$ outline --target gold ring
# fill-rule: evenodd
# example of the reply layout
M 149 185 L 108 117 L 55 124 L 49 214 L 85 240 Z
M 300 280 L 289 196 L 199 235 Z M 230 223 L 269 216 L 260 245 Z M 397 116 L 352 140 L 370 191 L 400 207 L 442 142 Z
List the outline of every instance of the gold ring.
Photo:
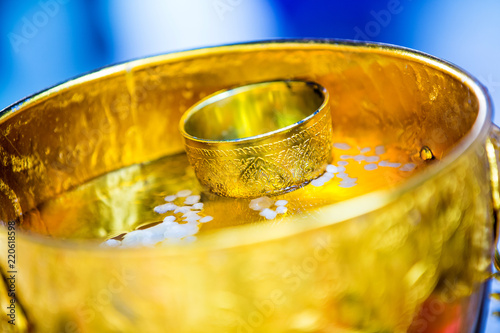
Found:
M 329 95 L 325 88 L 316 83 L 303 81 L 273 81 L 246 85 L 228 90 L 222 90 L 203 99 L 187 110 L 180 120 L 180 130 L 184 138 L 186 153 L 199 181 L 212 192 L 220 196 L 245 198 L 284 193 L 299 188 L 322 174 L 332 157 L 332 124 L 329 105 Z

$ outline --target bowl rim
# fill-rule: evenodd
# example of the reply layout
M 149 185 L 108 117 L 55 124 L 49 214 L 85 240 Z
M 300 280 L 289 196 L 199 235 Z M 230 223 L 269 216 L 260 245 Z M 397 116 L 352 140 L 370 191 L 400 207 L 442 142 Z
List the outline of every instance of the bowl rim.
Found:
M 225 228 L 205 234 L 189 246 L 182 246 L 143 248 L 139 251 L 135 248 L 112 248 L 106 249 L 96 246 L 96 240 L 55 239 L 32 233 L 18 233 L 17 237 L 22 240 L 51 248 L 61 248 L 65 250 L 82 250 L 101 253 L 105 251 L 117 255 L 117 251 L 126 255 L 140 256 L 159 255 L 187 255 L 194 252 L 203 252 L 234 248 L 272 241 L 276 241 L 299 234 L 316 230 L 368 214 L 390 204 L 398 198 L 450 168 L 457 159 L 485 142 L 493 119 L 493 105 L 486 87 L 476 78 L 455 64 L 438 58 L 423 52 L 400 46 L 384 43 L 337 39 L 311 39 L 281 38 L 211 46 L 166 53 L 129 60 L 93 70 L 23 98 L 0 111 L 0 124 L 32 104 L 80 84 L 154 63 L 161 63 L 177 59 L 186 60 L 208 55 L 224 54 L 230 52 L 239 52 L 289 48 L 298 47 L 302 49 L 326 45 L 355 52 L 376 53 L 411 60 L 436 69 L 458 79 L 474 93 L 478 101 L 478 113 L 473 125 L 440 162 L 427 167 L 427 172 L 416 174 L 394 188 L 374 191 L 321 208 L 321 216 L 329 216 L 327 221 L 318 220 L 313 223 L 293 223 L 293 219 L 268 233 L 262 233 L 262 226 L 249 224 L 232 228 Z

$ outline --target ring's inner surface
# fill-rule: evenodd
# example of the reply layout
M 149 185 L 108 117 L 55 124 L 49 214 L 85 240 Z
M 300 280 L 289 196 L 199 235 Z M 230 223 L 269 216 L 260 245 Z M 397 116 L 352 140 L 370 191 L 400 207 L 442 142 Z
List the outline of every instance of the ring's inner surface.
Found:
M 278 130 L 303 120 L 320 108 L 325 98 L 322 88 L 312 83 L 296 81 L 283 81 L 254 84 L 223 92 L 209 98 L 196 106 L 186 120 L 184 125 L 186 133 L 197 138 L 209 140 L 232 140 L 251 137 Z

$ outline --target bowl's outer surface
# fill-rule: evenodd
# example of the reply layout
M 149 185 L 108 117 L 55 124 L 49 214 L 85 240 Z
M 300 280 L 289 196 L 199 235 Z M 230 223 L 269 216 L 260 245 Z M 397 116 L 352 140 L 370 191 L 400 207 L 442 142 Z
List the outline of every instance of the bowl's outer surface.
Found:
M 385 46 L 332 42 L 293 42 L 289 41 L 228 46 L 163 55 L 114 66 L 65 83 L 5 110 L 0 121 L 0 220 L 22 222 L 22 214 L 42 202 L 95 177 L 124 166 L 182 152 L 184 146 L 177 126 L 182 113 L 199 99 L 218 90 L 248 83 L 281 79 L 304 79 L 318 82 L 330 91 L 334 125 L 338 135 L 383 137 L 386 142 L 399 142 L 411 149 L 429 145 L 438 159 L 452 154 L 444 166 L 420 176 L 404 188 L 361 198 L 311 213 L 311 225 L 288 224 L 272 230 L 251 226 L 215 233 L 184 249 L 107 250 L 95 248 L 85 242 L 47 240 L 34 235 L 16 234 L 18 327 L 21 331 L 24 318 L 34 332 L 261 332 L 406 331 L 425 332 L 452 324 L 468 332 L 475 321 L 480 284 L 485 280 L 491 257 L 492 210 L 489 169 L 485 146 L 489 124 L 486 93 L 457 69 L 422 55 Z M 7 276 L 7 251 L 0 251 L 1 274 Z M 427 299 L 431 315 L 414 316 Z M 0 248 L 7 249 L 7 233 L 1 229 Z M 2 310 L 9 300 L 2 290 Z M 3 329 L 15 329 L 3 321 Z

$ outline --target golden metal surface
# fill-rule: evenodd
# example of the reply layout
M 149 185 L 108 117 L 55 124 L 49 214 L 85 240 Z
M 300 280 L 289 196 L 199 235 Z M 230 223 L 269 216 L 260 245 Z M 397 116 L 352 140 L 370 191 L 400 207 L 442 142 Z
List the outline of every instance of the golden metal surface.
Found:
M 152 57 L 114 66 L 63 84 L 5 109 L 0 119 L 0 220 L 17 222 L 17 318 L 28 326 L 10 326 L 2 316 L 2 331 L 67 332 L 438 332 L 450 327 L 465 333 L 473 329 L 483 284 L 491 261 L 493 211 L 491 170 L 498 170 L 486 143 L 490 132 L 491 107 L 486 92 L 476 81 L 455 67 L 420 53 L 382 45 L 342 42 L 286 41 L 227 46 Z M 363 144 L 374 142 L 386 145 L 396 143 L 411 156 L 419 157 L 423 147 L 428 147 L 435 159 L 396 187 L 381 187 L 373 192 L 354 195 L 325 206 L 301 206 L 302 217 L 282 223 L 252 223 L 213 229 L 204 233 L 190 246 L 136 249 L 102 249 L 86 237 L 63 239 L 89 225 L 81 222 L 83 206 L 98 207 L 86 220 L 95 223 L 80 235 L 100 236 L 100 227 L 116 225 L 106 231 L 123 229 L 131 221 L 144 220 L 144 210 L 136 209 L 138 197 L 128 187 L 137 184 L 157 190 L 174 178 L 184 176 L 164 169 L 168 177 L 147 177 L 147 162 L 163 157 L 175 164 L 175 155 L 183 152 L 183 141 L 177 127 L 183 112 L 200 99 L 224 88 L 279 79 L 297 79 L 317 82 L 333 93 L 330 100 L 334 139 L 357 138 Z M 80 205 L 52 220 L 30 225 L 41 204 L 65 199 L 70 192 L 81 193 Z M 0 251 L 0 266 L 3 277 L 8 275 L 6 250 Z M 7 231 L 0 229 L 0 249 L 7 249 Z M 221 202 L 218 211 L 229 212 L 235 203 Z M 47 238 L 46 225 L 62 233 Z M 5 312 L 5 286 L 1 285 L 0 302 Z M 97 179 L 104 186 L 83 188 Z M 286 195 L 308 192 L 308 186 Z M 143 183 L 130 182 L 138 177 Z
M 312 82 L 295 81 L 275 81 L 249 85 L 215 93 L 197 103 L 185 113 L 180 122 L 180 130 L 185 140 L 186 153 L 201 184 L 217 195 L 243 198 L 284 193 L 297 189 L 323 173 L 327 164 L 331 161 L 332 139 L 332 122 L 330 112 L 328 92 L 322 87 Z

